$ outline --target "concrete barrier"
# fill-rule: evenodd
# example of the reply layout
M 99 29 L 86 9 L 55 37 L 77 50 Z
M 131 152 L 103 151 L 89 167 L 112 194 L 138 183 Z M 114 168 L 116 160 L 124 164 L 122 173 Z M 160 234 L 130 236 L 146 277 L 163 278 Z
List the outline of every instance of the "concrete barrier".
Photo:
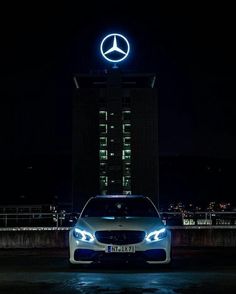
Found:
M 35 231 L 31 230 L 27 231 L 26 230 L 22 231 L 0 231 L 0 248 L 5 248 L 3 249 L 10 248 L 64 248 L 68 247 L 68 234 L 69 234 L 68 230 L 57 230 L 49 231 L 39 230 Z
M 182 246 L 195 247 L 236 247 L 236 228 L 213 228 L 203 227 L 187 228 L 171 228 L 172 234 L 172 243 L 174 247 Z
M 23 230 L 19 228 L 15 230 L 10 229 L 0 230 L 0 248 L 64 248 L 68 247 L 68 229 L 61 230 L 55 229 L 51 229 L 47 230 L 43 229 L 34 229 L 30 228 L 29 230 L 25 229 Z M 236 228 L 220 228 L 198 227 L 191 228 L 189 227 L 175 227 L 171 228 L 172 233 L 172 243 L 174 247 L 184 246 L 195 247 L 236 247 Z

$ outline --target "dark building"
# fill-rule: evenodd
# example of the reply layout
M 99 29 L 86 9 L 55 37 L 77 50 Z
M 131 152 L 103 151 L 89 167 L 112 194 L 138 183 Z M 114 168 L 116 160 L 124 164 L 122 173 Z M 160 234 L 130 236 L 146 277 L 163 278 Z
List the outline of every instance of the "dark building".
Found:
M 110 71 L 97 72 L 85 75 L 80 74 L 74 77 L 76 88 L 76 95 L 74 96 L 73 115 L 73 185 L 74 209 L 80 209 L 89 197 L 99 194 L 135 194 L 148 196 L 158 205 L 158 192 L 159 188 L 158 179 L 158 108 L 157 91 L 155 87 L 155 74 L 130 73 L 122 72 L 116 68 Z

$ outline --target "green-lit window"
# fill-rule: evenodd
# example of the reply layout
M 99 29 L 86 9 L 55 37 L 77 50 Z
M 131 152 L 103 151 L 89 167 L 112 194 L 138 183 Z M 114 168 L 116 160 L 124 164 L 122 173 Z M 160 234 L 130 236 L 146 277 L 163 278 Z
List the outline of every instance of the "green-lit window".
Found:
M 129 190 L 131 186 L 131 176 L 123 176 L 123 187 L 127 188 L 127 190 Z
M 107 120 L 107 111 L 99 111 L 99 118 L 102 120 Z
M 131 132 L 131 124 L 130 123 L 127 123 L 123 124 L 122 128 L 123 126 L 123 133 L 128 134 Z
M 99 154 L 100 160 L 107 160 L 108 158 L 108 151 L 106 150 L 99 150 Z
M 100 135 L 101 134 L 107 134 L 107 124 L 99 124 Z
M 130 147 L 131 143 L 131 137 L 123 137 L 123 145 L 126 147 Z
M 108 186 L 108 177 L 106 176 L 100 176 L 100 187 L 104 187 Z
M 131 165 L 129 164 L 125 164 L 123 167 L 123 173 L 124 175 L 128 175 L 128 177 L 131 173 Z
M 100 137 L 100 147 L 106 147 L 107 145 L 107 137 Z
M 124 160 L 131 159 L 131 150 L 122 150 L 122 159 Z

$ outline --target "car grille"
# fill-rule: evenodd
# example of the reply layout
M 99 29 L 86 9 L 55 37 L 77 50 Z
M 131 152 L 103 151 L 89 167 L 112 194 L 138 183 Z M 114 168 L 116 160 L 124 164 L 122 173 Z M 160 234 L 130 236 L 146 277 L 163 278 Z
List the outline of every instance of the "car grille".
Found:
M 103 251 L 97 251 L 86 249 L 76 249 L 74 253 L 74 259 L 77 261 L 92 261 L 96 263 L 97 262 L 112 262 L 112 263 L 116 262 L 121 263 L 125 261 L 129 261 L 131 262 L 138 263 L 146 261 L 165 261 L 166 259 L 166 251 L 162 249 L 153 249 L 145 251 L 138 251 L 134 253 L 106 253 Z
M 97 231 L 95 234 L 96 239 L 100 242 L 106 244 L 123 245 L 128 244 L 132 244 L 139 243 L 143 241 L 145 237 L 145 232 L 143 231 L 127 231 L 121 230 L 123 231 L 118 230 L 120 231 Z

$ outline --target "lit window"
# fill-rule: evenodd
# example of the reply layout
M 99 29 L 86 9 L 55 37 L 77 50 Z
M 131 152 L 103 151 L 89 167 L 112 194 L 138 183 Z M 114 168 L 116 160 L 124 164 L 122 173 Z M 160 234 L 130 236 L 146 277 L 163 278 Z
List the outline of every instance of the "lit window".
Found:
M 109 114 L 112 116 L 115 114 L 113 112 Z
M 129 189 L 131 186 L 131 177 L 129 176 L 123 176 L 123 187 L 125 187 Z
M 122 128 L 123 126 L 123 133 L 130 133 L 131 131 L 131 124 L 125 123 L 127 124 L 123 124 Z
M 108 177 L 106 176 L 100 176 L 100 187 L 104 187 L 108 186 Z
M 127 176 L 131 175 L 131 166 L 130 165 L 126 165 L 126 163 L 123 167 L 123 174 L 125 175 L 129 175 Z
M 122 150 L 122 158 L 123 160 L 130 159 L 131 159 L 131 150 Z
M 131 143 L 131 137 L 124 137 L 123 140 L 123 145 L 126 147 L 130 147 Z
M 110 156 L 114 156 L 115 154 L 114 153 L 110 153 Z
M 99 118 L 103 120 L 107 120 L 107 111 L 99 111 Z
M 106 134 L 107 132 L 107 124 L 99 124 L 99 129 L 101 134 L 102 133 Z
M 130 120 L 131 115 L 131 111 L 127 110 L 128 111 L 122 111 L 122 116 L 123 120 Z
M 99 150 L 99 154 L 100 160 L 107 160 L 108 158 L 108 154 L 107 150 Z
M 100 146 L 102 147 L 106 147 L 107 145 L 107 137 L 100 137 Z
M 114 129 L 114 126 L 112 125 L 109 127 L 112 129 Z
M 111 138 L 110 142 L 114 142 L 116 140 L 112 139 Z

